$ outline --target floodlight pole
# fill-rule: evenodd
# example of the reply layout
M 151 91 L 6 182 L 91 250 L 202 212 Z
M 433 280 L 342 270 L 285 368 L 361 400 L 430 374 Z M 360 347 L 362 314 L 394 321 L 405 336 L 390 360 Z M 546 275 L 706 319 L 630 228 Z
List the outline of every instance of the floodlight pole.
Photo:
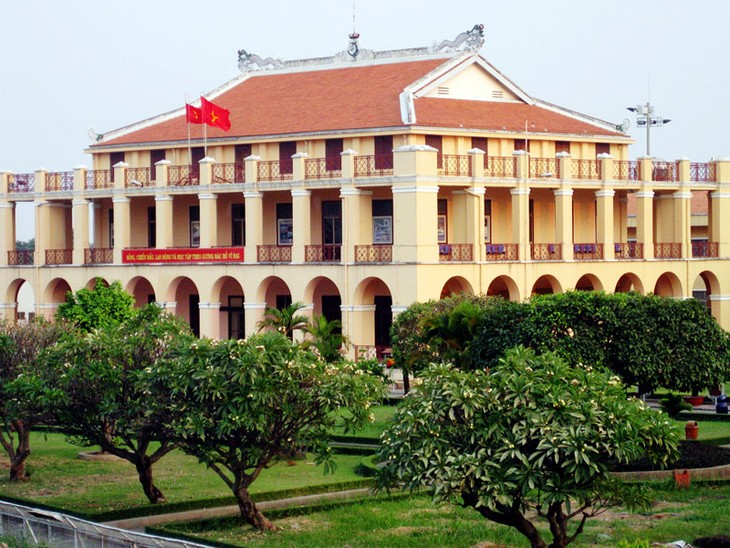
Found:
M 649 101 L 644 105 L 638 105 L 635 107 L 629 107 L 626 109 L 637 114 L 637 125 L 639 126 L 646 125 L 646 156 L 651 158 L 650 149 L 650 130 L 652 126 L 658 127 L 670 122 L 672 120 L 663 118 L 658 116 L 654 116 L 654 108 Z

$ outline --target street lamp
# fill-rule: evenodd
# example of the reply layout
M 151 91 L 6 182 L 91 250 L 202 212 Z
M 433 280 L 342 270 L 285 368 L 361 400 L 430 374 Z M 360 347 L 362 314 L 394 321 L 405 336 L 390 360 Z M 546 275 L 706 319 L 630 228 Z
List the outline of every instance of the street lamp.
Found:
M 638 105 L 635 107 L 627 107 L 627 110 L 636 113 L 637 117 L 636 123 L 638 127 L 646 127 L 646 156 L 651 158 L 650 149 L 650 131 L 651 127 L 660 127 L 672 121 L 658 116 L 654 116 L 654 107 L 648 102 L 644 105 Z

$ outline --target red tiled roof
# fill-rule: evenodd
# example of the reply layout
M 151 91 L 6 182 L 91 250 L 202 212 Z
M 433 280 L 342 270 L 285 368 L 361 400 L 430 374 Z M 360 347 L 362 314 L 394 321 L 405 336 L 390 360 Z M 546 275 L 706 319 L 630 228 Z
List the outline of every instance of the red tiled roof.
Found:
M 208 138 L 245 136 L 256 137 L 271 135 L 401 126 L 399 96 L 403 89 L 447 61 L 442 58 L 404 62 L 286 73 L 256 74 L 211 100 L 218 105 L 230 111 L 231 129 L 227 132 L 211 127 L 207 128 Z M 99 143 L 94 146 L 187 140 L 187 129 L 183 113 L 179 116 Z M 202 128 L 191 125 L 192 137 L 202 138 Z
M 550 133 L 607 136 L 621 136 L 623 135 L 540 106 L 521 103 L 497 102 L 451 99 L 421 98 L 414 101 L 417 125 L 438 127 L 504 131 L 524 133 L 526 120 L 529 124 L 528 131 L 532 133 Z

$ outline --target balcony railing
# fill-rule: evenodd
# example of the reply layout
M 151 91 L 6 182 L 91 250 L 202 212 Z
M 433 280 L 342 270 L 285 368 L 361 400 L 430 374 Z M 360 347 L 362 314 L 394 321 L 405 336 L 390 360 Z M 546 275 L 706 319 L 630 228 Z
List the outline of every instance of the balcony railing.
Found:
M 572 178 L 578 180 L 598 180 L 602 179 L 602 164 L 600 160 L 576 159 L 572 161 Z
M 518 244 L 501 244 L 490 243 L 485 244 L 486 256 L 486 261 L 511 261 L 518 260 Z
M 325 244 L 321 245 L 305 245 L 305 262 L 340 262 L 341 258 L 341 244 Z
M 692 258 L 715 258 L 719 256 L 719 247 L 717 242 L 701 241 L 691 241 Z
M 287 263 L 291 262 L 292 252 L 292 246 L 288 245 L 284 246 L 272 245 L 259 245 L 257 248 L 257 262 L 266 263 Z
M 678 167 L 676 162 L 654 162 L 652 172 L 652 181 L 666 181 L 673 182 L 678 181 Z
M 86 248 L 84 255 L 84 264 L 109 264 L 113 262 L 113 248 Z
M 245 182 L 245 173 L 244 166 L 239 163 L 216 163 L 212 165 L 212 183 L 241 183 Z
M 168 169 L 168 186 L 195 186 L 199 185 L 199 166 L 193 165 L 171 165 Z
M 355 263 L 388 263 L 392 262 L 392 245 L 355 245 Z
M 636 181 L 640 180 L 640 164 L 635 161 L 620 161 L 613 161 L 613 179 L 618 180 L 623 180 Z
M 354 177 L 370 177 L 389 176 L 393 175 L 393 154 L 380 154 L 378 155 L 373 155 L 355 156 L 354 161 Z
M 68 171 L 66 172 L 55 172 L 46 174 L 46 179 L 45 188 L 47 192 L 72 191 L 73 189 L 73 171 Z
M 439 171 L 439 174 L 445 176 L 459 176 L 466 177 L 471 176 L 471 156 L 467 155 L 462 155 L 442 154 L 442 167 Z
M 473 244 L 439 244 L 438 249 L 440 262 L 469 262 L 473 261 Z
M 614 255 L 616 259 L 626 260 L 637 259 L 643 259 L 644 255 L 643 250 L 643 243 L 635 242 L 623 242 L 614 244 Z
M 554 243 L 531 243 L 531 259 L 537 261 L 551 261 L 562 260 L 562 244 Z
M 12 250 L 8 252 L 8 265 L 15 266 L 28 266 L 34 264 L 34 250 Z
M 283 159 L 285 160 L 258 161 L 257 174 L 258 181 L 269 182 L 276 181 L 291 180 L 293 177 L 293 164 L 291 159 Z
M 86 189 L 93 190 L 108 189 L 113 188 L 112 171 L 111 169 L 102 169 L 100 170 L 88 170 L 86 173 Z
M 601 260 L 604 258 L 603 249 L 603 243 L 573 243 L 574 251 L 574 260 L 583 260 L 587 261 L 592 260 Z
M 47 249 L 45 255 L 46 259 L 45 263 L 48 265 L 65 265 L 73 263 L 73 249 Z
M 136 168 L 127 168 L 125 175 L 125 187 L 146 187 L 151 186 L 151 169 L 148 167 L 138 167 Z
M 681 243 L 669 242 L 665 242 L 661 243 L 654 243 L 654 257 L 658 259 L 676 259 L 681 258 L 681 250 L 682 246 Z
M 337 156 L 338 157 L 316 158 L 308 158 L 304 160 L 305 172 L 305 178 L 309 180 L 336 178 L 342 177 L 341 164 L 341 157 Z
M 530 158 L 529 163 L 529 169 L 530 177 L 544 177 L 542 178 L 552 177 L 561 178 L 560 169 L 560 163 L 557 158 Z
M 392 352 L 392 348 L 389 346 L 363 345 L 354 345 L 355 355 L 355 361 L 366 360 L 381 360 L 385 358 L 389 358 Z
M 690 163 L 690 181 L 697 182 L 716 182 L 716 164 L 712 163 Z
M 517 174 L 517 161 L 515 157 L 490 157 L 492 156 L 486 158 L 484 174 L 486 177 L 501 178 L 516 178 Z
M 34 192 L 35 178 L 35 173 L 26 173 L 24 174 L 10 174 L 8 178 L 8 189 L 9 193 L 25 193 Z

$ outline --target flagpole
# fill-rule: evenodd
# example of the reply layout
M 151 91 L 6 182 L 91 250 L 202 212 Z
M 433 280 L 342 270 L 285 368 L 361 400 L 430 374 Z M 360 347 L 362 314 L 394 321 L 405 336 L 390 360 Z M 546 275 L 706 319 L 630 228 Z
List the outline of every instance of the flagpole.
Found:
M 189 165 L 193 164 L 192 163 L 191 143 L 190 124 L 187 105 L 188 105 L 188 96 L 189 95 L 185 94 L 186 115 L 187 135 L 188 143 L 188 147 Z
M 208 158 L 207 149 L 207 123 L 204 117 L 203 123 L 204 143 L 204 157 Z M 202 96 L 201 94 L 201 110 L 202 108 Z

